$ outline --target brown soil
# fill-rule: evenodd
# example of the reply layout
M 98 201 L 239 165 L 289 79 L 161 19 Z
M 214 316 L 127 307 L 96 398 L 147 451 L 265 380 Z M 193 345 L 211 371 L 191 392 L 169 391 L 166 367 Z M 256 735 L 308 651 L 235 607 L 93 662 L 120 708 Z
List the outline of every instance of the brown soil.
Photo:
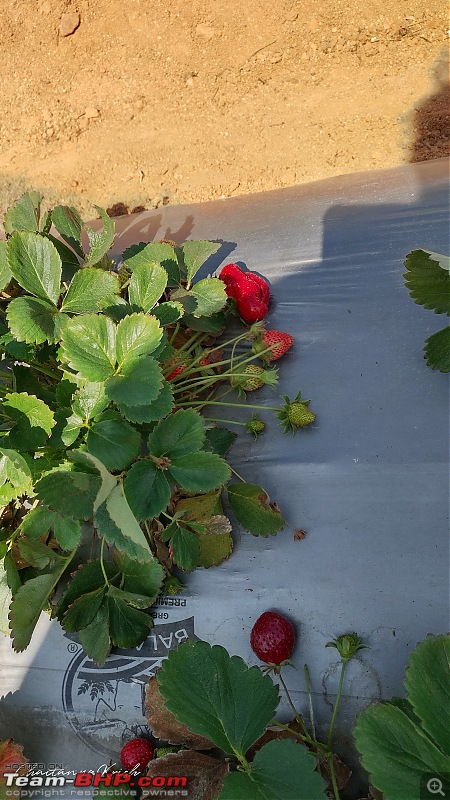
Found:
M 3 111 L 0 122 L 0 206 L 30 187 L 38 189 L 51 201 L 73 202 L 83 213 L 92 213 L 92 202 L 106 207 L 121 201 L 132 207 L 205 200 L 292 185 L 339 174 L 377 168 L 448 154 L 448 107 L 446 49 L 448 22 L 442 0 L 431 0 L 424 6 L 421 0 L 290 0 L 193 0 L 189 4 L 182 0 L 2 0 L 0 85 Z M 80 24 L 70 36 L 60 35 L 61 17 L 71 11 Z

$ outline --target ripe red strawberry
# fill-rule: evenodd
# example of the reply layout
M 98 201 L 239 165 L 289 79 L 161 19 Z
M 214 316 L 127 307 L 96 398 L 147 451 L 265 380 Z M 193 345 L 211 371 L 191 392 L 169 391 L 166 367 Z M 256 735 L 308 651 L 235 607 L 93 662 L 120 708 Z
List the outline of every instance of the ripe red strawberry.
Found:
M 137 768 L 141 771 L 144 771 L 148 764 L 154 757 L 154 748 L 152 744 L 148 739 L 141 737 L 128 741 L 121 750 L 120 757 L 122 763 L 126 770 L 131 770 Z
M 273 347 L 271 351 L 263 355 L 269 361 L 279 360 L 291 347 L 293 345 L 294 339 L 290 334 L 272 329 L 273 330 L 267 330 L 263 335 L 262 340 L 263 350 L 269 347 Z
M 270 298 L 270 289 L 268 284 L 262 277 L 255 273 L 251 272 L 248 272 L 244 274 L 249 280 L 258 285 L 260 291 L 261 299 L 268 305 Z
M 175 379 L 177 377 L 185 371 L 186 365 L 182 364 L 180 365 L 179 365 L 168 375 L 166 379 L 167 381 L 171 381 Z
M 226 285 L 226 293 L 230 296 L 235 297 L 235 291 L 243 275 L 243 272 L 237 264 L 232 263 L 225 266 L 220 272 L 219 277 Z
M 238 298 L 236 303 L 238 312 L 242 319 L 249 324 L 256 322 L 264 318 L 268 310 L 267 304 L 260 298 L 254 296 L 246 295 Z
M 278 667 L 290 657 L 294 648 L 295 642 L 295 629 L 291 622 L 283 616 L 275 612 L 267 611 L 262 614 L 257 620 L 252 628 L 250 640 L 251 646 L 256 655 L 264 662 Z

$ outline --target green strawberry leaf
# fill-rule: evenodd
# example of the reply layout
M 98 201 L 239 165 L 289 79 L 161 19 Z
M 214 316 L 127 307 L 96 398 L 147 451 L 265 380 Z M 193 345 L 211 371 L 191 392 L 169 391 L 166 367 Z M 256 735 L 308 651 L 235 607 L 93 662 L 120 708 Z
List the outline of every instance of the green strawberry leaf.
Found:
M 197 300 L 191 291 L 186 290 L 184 287 L 179 287 L 173 291 L 170 296 L 171 302 L 175 302 L 179 303 L 182 307 L 185 315 L 190 315 L 196 313 L 197 305 Z
M 68 284 L 73 278 L 80 268 L 80 264 L 77 255 L 59 239 L 49 234 L 46 238 L 52 243 L 60 256 L 62 269 L 62 279 L 63 283 Z
M 9 620 L 8 618 L 9 608 L 12 597 L 12 593 L 8 583 L 7 573 L 5 567 L 5 561 L 3 558 L 0 562 L 0 633 L 8 635 L 10 634 Z
M 147 595 L 129 591 L 111 585 L 108 590 L 108 596 L 125 602 L 135 608 L 142 609 L 149 608 L 153 603 L 155 598 L 147 596 Z
M 242 800 L 251 798 L 253 800 L 325 800 L 327 796 L 325 792 L 325 781 L 316 771 L 317 761 L 303 746 L 288 739 L 279 739 L 267 743 L 257 752 L 251 764 L 250 772 L 233 772 L 226 775 L 218 800 Z
M 39 231 L 41 196 L 35 191 L 23 194 L 7 211 L 4 220 L 4 225 L 5 231 L 8 235 L 12 235 L 16 231 L 25 231 L 37 233 Z
M 206 531 L 199 534 L 199 545 L 200 547 L 198 561 L 198 565 L 207 568 L 218 565 L 230 556 L 233 549 L 233 540 L 231 535 L 232 527 L 228 518 L 223 515 L 216 515 L 211 517 L 206 526 Z
M 116 333 L 116 326 L 108 317 L 91 314 L 81 316 L 70 319 L 64 328 L 62 338 L 62 358 L 68 363 L 70 367 L 80 372 L 88 381 L 97 382 L 103 381 L 113 374 L 116 361 L 115 341 Z
M 177 249 L 180 256 L 180 261 L 182 262 L 183 270 L 189 285 L 198 271 L 208 258 L 220 249 L 221 243 L 212 242 L 203 240 L 204 241 L 189 241 L 184 243 Z
M 142 313 L 134 313 L 121 320 L 117 328 L 116 350 L 117 354 L 117 360 L 120 368 L 133 362 L 138 358 L 142 356 L 146 356 L 154 352 L 160 343 L 162 335 L 162 330 L 156 318 Z
M 193 532 L 180 524 L 175 523 L 168 526 L 163 533 L 162 540 L 166 542 L 170 538 L 170 543 L 173 550 L 173 560 L 180 568 L 189 573 L 196 568 L 198 564 L 200 548 L 198 536 Z M 170 531 L 170 537 L 168 536 Z
M 161 326 L 168 326 L 178 321 L 184 315 L 184 309 L 181 303 L 174 301 L 168 301 L 161 304 L 154 308 L 152 313 L 159 321 Z
M 51 508 L 75 519 L 87 520 L 94 514 L 94 502 L 99 492 L 101 485 L 101 479 L 95 475 L 76 471 L 57 470 L 47 474 L 36 483 L 35 492 L 40 501 Z
M 268 495 L 261 486 L 249 483 L 235 483 L 228 487 L 228 502 L 239 524 L 254 535 L 266 537 L 275 534 L 282 529 L 285 523 L 279 510 L 271 506 Z
M 118 568 L 123 575 L 123 584 L 122 588 L 127 592 L 131 592 L 141 594 L 152 599 L 151 605 L 156 599 L 160 592 L 165 575 L 164 569 L 156 558 L 144 561 L 133 559 L 123 552 L 117 552 L 114 558 Z
M 51 219 L 54 226 L 60 235 L 81 258 L 85 258 L 81 242 L 81 231 L 83 227 L 83 222 L 75 208 L 66 206 L 56 206 L 51 213 Z
M 69 608 L 75 601 L 85 595 L 96 591 L 105 587 L 105 579 L 101 563 L 98 559 L 97 561 L 88 562 L 80 566 L 74 574 L 58 604 L 57 618 L 61 621 Z M 118 574 L 118 570 L 110 563 L 105 561 L 103 565 L 106 575 L 109 581 L 113 580 Z
M 101 482 L 98 493 L 94 501 L 93 508 L 94 513 L 106 499 L 112 490 L 117 484 L 117 479 L 112 475 L 108 471 L 103 463 L 90 453 L 85 451 L 77 450 L 73 450 L 68 453 L 68 457 L 76 464 L 80 465 L 85 472 L 91 472 L 100 476 Z
M 127 501 L 122 484 L 118 484 L 110 493 L 103 504 L 97 509 L 94 521 L 100 534 L 104 536 L 108 542 L 114 544 L 118 550 L 122 551 L 132 558 L 150 561 L 151 552 L 146 539 Z
M 54 550 L 43 543 L 35 540 L 30 540 L 22 537 L 17 540 L 17 545 L 21 556 L 33 566 L 42 569 L 54 561 L 58 561 L 62 558 L 56 554 Z
M 274 716 L 279 701 L 278 690 L 268 675 L 263 675 L 257 667 L 249 668 L 240 657 L 230 656 L 223 647 L 210 645 L 205 642 L 188 642 L 183 643 L 169 655 L 158 674 L 158 683 L 167 708 L 191 731 L 209 739 L 227 753 L 244 755 L 251 746 L 263 733 Z
M 0 291 L 2 291 L 8 286 L 11 281 L 13 277 L 8 265 L 7 258 L 7 245 L 6 241 L 0 241 Z
M 141 437 L 137 430 L 124 420 L 120 419 L 109 419 L 92 423 L 86 439 L 88 451 L 106 466 L 110 470 L 117 470 L 126 468 L 138 454 L 140 449 Z
M 66 447 L 70 447 L 78 438 L 85 424 L 83 418 L 76 415 L 71 415 L 66 419 L 66 423 L 61 432 L 61 440 Z
M 22 584 L 19 572 L 10 551 L 8 551 L 5 556 L 3 562 L 4 567 L 6 574 L 7 582 L 13 596 L 18 590 Z
M 7 259 L 9 268 L 13 276 L 23 289 L 33 295 L 56 304 L 60 293 L 61 273 L 61 260 L 55 247 L 49 240 L 35 233 L 25 232 L 15 233 L 7 242 Z
M 72 314 L 96 313 L 101 310 L 104 306 L 110 302 L 111 296 L 119 294 L 120 287 L 118 278 L 115 274 L 96 268 L 86 268 L 76 272 L 71 282 L 67 293 L 61 307 L 61 311 Z
M 441 635 L 430 637 L 418 644 L 410 657 L 408 667 L 406 671 L 405 685 L 410 703 L 415 713 L 422 723 L 422 727 L 442 750 L 450 757 L 450 740 L 448 734 L 450 730 L 450 685 L 448 679 L 448 672 L 450 660 L 450 636 Z
M 25 361 L 33 360 L 36 354 L 36 347 L 17 340 L 9 332 L 4 334 L 0 338 L 0 346 L 4 348 L 5 352 L 14 359 Z M 19 371 L 19 375 L 21 370 L 26 370 L 30 381 L 22 388 L 30 393 L 30 386 L 32 381 L 34 386 L 38 385 L 42 388 L 44 388 L 40 382 L 38 382 L 36 378 L 30 370 L 22 365 L 14 364 L 13 367 L 16 378 Z M 17 389 L 17 380 L 16 387 Z
M 28 493 L 32 493 L 32 477 L 30 469 L 26 461 L 20 454 L 13 450 L 4 448 L 0 448 L 0 505 L 5 505 L 14 499 Z
M 81 541 L 81 525 L 79 521 L 63 515 L 44 506 L 38 506 L 28 512 L 22 520 L 20 527 L 23 534 L 30 539 L 38 539 L 47 534 L 52 528 L 54 536 L 63 550 L 71 550 L 77 547 Z
M 127 268 L 133 272 L 140 264 L 158 263 L 164 268 L 168 275 L 170 285 L 178 284 L 180 280 L 179 268 L 175 251 L 171 245 L 161 242 L 137 243 L 124 251 L 122 258 Z
M 366 709 L 359 715 L 354 732 L 357 749 L 362 754 L 361 761 L 371 777 L 371 783 L 382 792 L 386 800 L 419 800 L 418 786 L 424 773 L 446 773 L 448 769 L 448 757 L 443 754 L 422 729 L 415 724 L 403 711 L 391 704 L 375 704 Z
M 408 254 L 404 263 L 408 271 L 403 276 L 411 297 L 415 300 L 416 304 L 421 305 L 428 309 L 432 309 L 437 313 L 450 313 L 450 276 L 446 257 L 420 249 Z
M 163 378 L 161 368 L 154 358 L 147 356 L 128 362 L 123 365 L 119 374 L 115 374 L 106 381 L 105 387 L 108 398 L 120 406 L 143 406 L 156 400 L 162 388 Z
M 128 471 L 124 481 L 124 492 L 129 505 L 135 517 L 139 520 L 145 520 L 159 515 L 168 506 L 171 495 L 171 490 L 163 471 L 157 468 L 152 460 L 143 459 L 133 464 Z
M 87 655 L 97 664 L 102 667 L 111 649 L 111 643 L 109 635 L 109 614 L 107 602 L 100 606 L 96 615 L 90 624 L 79 633 L 80 642 Z
M 176 503 L 175 512 L 183 512 L 183 516 L 184 520 L 188 520 L 207 523 L 212 516 L 222 514 L 223 510 L 221 500 L 221 490 L 213 492 L 181 499 Z
M 141 424 L 156 421 L 168 416 L 172 410 L 174 402 L 172 393 L 168 384 L 164 382 L 161 390 L 155 400 L 149 402 L 144 405 L 135 405 L 131 406 L 124 403 L 117 403 L 120 412 L 129 421 Z
M 77 385 L 65 378 L 66 379 L 61 380 L 56 387 L 55 393 L 57 405 L 63 409 L 70 408 L 72 402 L 72 398 L 74 393 L 77 389 Z
M 198 452 L 171 459 L 171 463 L 168 469 L 175 482 L 180 486 L 192 492 L 209 492 L 223 485 L 229 480 L 231 472 L 228 463 L 214 453 L 204 452 Z
M 30 579 L 20 587 L 13 597 L 10 608 L 10 624 L 13 647 L 16 652 L 21 652 L 29 645 L 33 632 L 42 611 L 48 606 L 50 598 L 58 582 L 70 561 L 70 559 L 64 559 L 51 571 Z
M 121 598 L 116 596 L 114 592 L 108 591 L 109 628 L 111 641 L 118 647 L 129 648 L 134 647 L 141 643 L 147 636 L 150 628 L 153 624 L 151 616 L 130 606 Z
M 69 607 L 62 620 L 62 626 L 68 632 L 72 632 L 79 631 L 85 628 L 93 621 L 104 601 L 106 592 L 105 586 L 78 597 Z
M 88 235 L 90 245 L 90 249 L 86 263 L 88 265 L 94 265 L 100 262 L 107 253 L 111 246 L 114 240 L 115 230 L 115 223 L 102 208 L 95 206 L 94 207 L 103 221 L 103 227 L 100 231 L 96 232 L 86 226 L 86 231 Z
M 214 333 L 218 334 L 222 332 L 226 325 L 226 320 L 225 316 L 221 311 L 210 316 L 199 317 L 189 314 L 185 316 L 184 320 L 187 327 L 195 331 Z
M 227 454 L 236 439 L 237 434 L 223 427 L 214 427 L 206 430 L 206 434 L 205 449 L 214 452 L 223 457 Z
M 46 436 L 49 436 L 54 425 L 54 414 L 48 406 L 42 401 L 32 395 L 25 393 L 15 393 L 6 394 L 1 405 L 5 408 L 9 418 L 17 423 L 23 423 L 27 421 L 29 428 L 37 428 L 43 431 Z
M 194 313 L 194 317 L 208 317 L 220 311 L 226 304 L 228 297 L 225 290 L 225 286 L 224 282 L 216 278 L 207 278 L 195 284 L 191 290 L 197 301 L 197 307 Z
M 72 407 L 74 414 L 87 421 L 98 415 L 106 408 L 109 403 L 105 393 L 105 387 L 104 383 L 94 382 L 87 382 L 79 389 L 74 394 L 72 400 Z
M 427 338 L 424 350 L 424 355 L 427 363 L 432 369 L 436 369 L 443 373 L 450 372 L 450 327 L 446 327 Z
M 200 415 L 192 409 L 181 409 L 168 418 L 161 421 L 149 437 L 148 444 L 149 451 L 156 457 L 166 456 L 170 459 L 196 452 L 202 447 L 205 436 L 205 424 Z
M 39 344 L 47 341 L 53 344 L 59 337 L 59 321 L 60 313 L 58 309 L 47 301 L 38 298 L 28 297 L 18 297 L 9 302 L 6 314 L 11 332 L 16 339 L 30 344 L 34 343 Z
M 133 307 L 133 310 L 148 312 L 154 307 L 161 297 L 167 285 L 168 277 L 166 270 L 156 262 L 142 262 L 136 266 L 131 277 L 128 290 L 129 301 Z

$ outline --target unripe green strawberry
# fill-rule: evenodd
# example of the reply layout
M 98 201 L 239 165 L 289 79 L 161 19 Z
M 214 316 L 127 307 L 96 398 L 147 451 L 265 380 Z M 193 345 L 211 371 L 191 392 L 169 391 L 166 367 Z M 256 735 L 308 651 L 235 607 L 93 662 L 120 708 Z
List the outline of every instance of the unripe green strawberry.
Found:
M 266 427 L 266 423 L 260 418 L 258 414 L 255 414 L 252 419 L 248 420 L 245 424 L 246 429 L 256 438 L 264 431 Z
M 309 401 L 301 400 L 301 392 L 300 391 L 291 403 L 289 396 L 283 396 L 285 403 L 282 409 L 275 414 L 281 421 L 284 427 L 285 432 L 292 430 L 293 434 L 299 428 L 305 427 L 313 423 L 316 417 L 314 413 L 309 408 Z
M 253 391 L 260 388 L 266 384 L 274 386 L 278 381 L 276 370 L 265 370 L 260 366 L 253 364 L 247 364 L 241 367 L 237 366 L 235 370 L 235 374 L 231 378 L 231 385 L 246 392 Z

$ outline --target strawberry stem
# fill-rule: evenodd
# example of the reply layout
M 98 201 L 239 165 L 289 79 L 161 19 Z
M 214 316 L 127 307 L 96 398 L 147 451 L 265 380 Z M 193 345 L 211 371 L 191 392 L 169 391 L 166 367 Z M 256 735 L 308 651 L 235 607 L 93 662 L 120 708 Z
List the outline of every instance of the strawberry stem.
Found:
M 343 660 L 341 666 L 341 671 L 338 688 L 335 704 L 330 725 L 327 743 L 328 747 L 331 748 L 332 737 L 336 718 L 341 696 L 342 689 L 345 672 L 347 664 L 347 660 Z

